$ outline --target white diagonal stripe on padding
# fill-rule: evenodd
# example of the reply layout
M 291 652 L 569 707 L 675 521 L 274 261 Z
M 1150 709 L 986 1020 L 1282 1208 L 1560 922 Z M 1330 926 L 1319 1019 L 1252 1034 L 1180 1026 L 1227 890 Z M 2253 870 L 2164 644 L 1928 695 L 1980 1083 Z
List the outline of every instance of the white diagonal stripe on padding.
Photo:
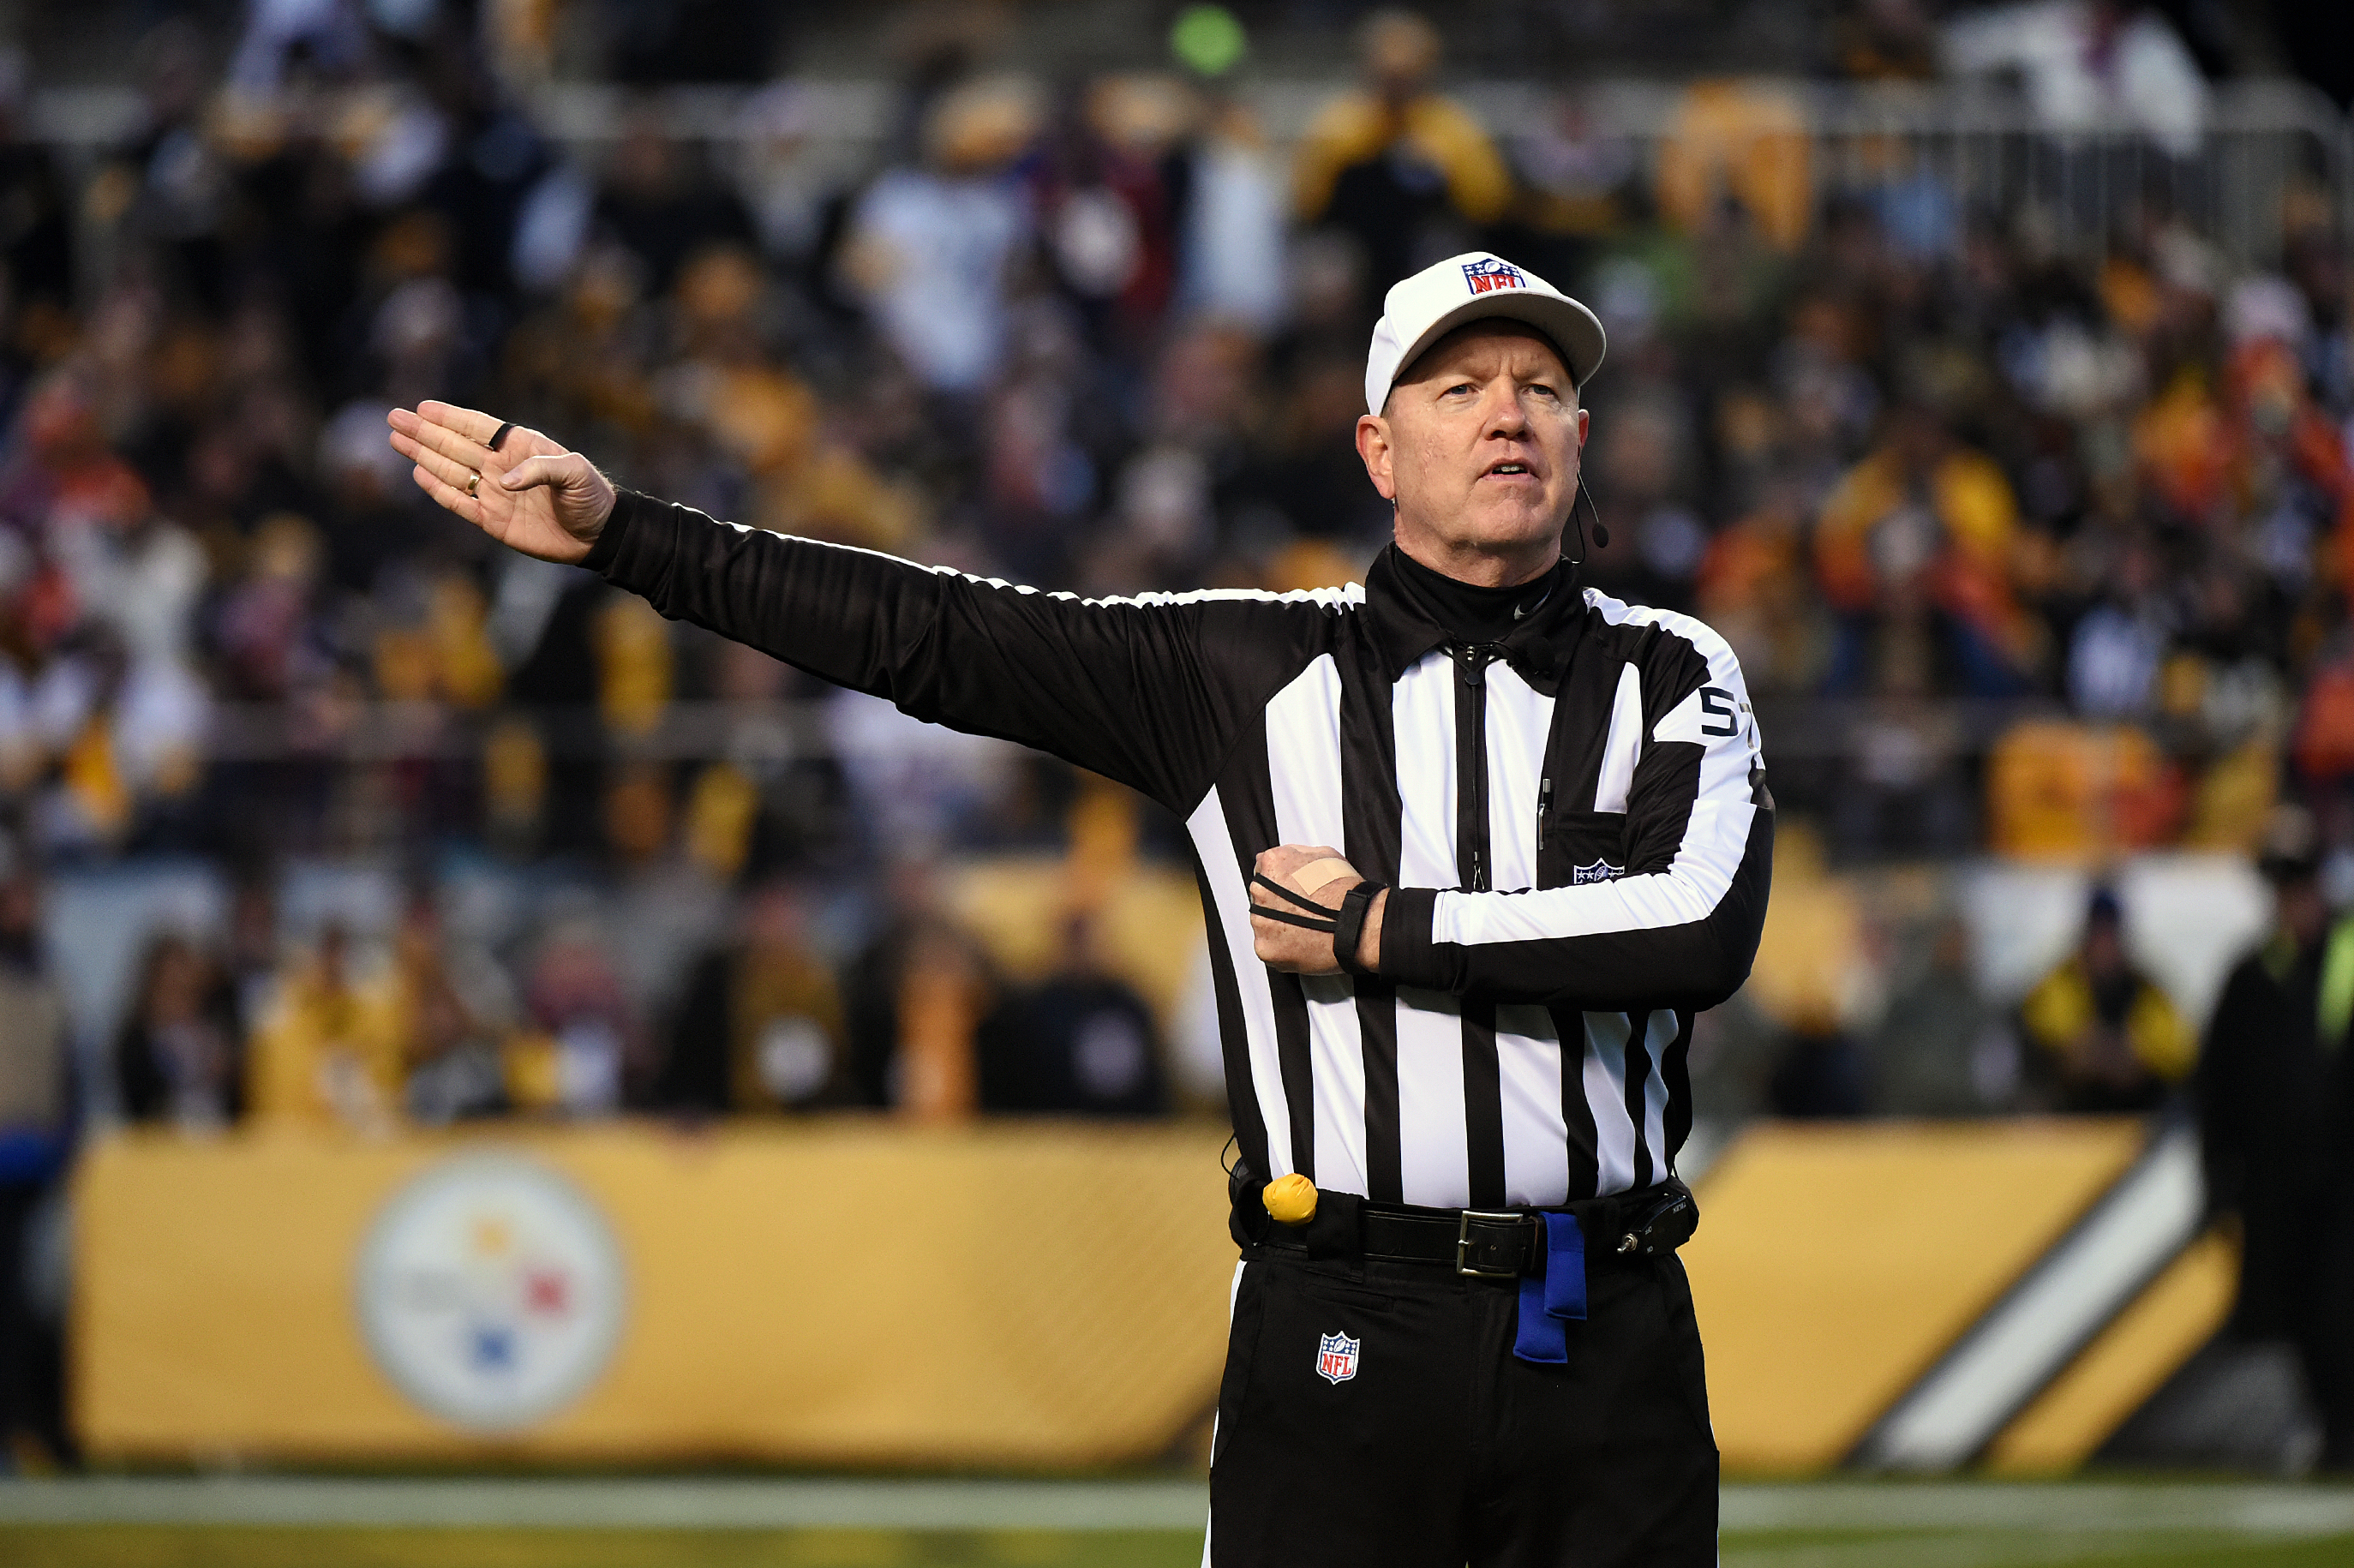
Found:
M 2203 1205 L 2203 1187 L 2196 1133 L 2185 1126 L 2168 1128 L 2093 1210 L 2005 1296 L 1876 1427 L 1858 1457 L 1868 1467 L 1914 1471 L 1942 1471 L 1967 1462 L 2197 1234 Z

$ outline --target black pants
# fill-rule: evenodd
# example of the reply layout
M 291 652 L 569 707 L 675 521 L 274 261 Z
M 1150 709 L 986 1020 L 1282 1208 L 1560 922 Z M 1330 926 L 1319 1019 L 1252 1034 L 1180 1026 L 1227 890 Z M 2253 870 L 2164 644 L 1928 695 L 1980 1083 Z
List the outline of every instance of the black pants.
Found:
M 1225 1568 L 1712 1568 L 1717 1555 L 1718 1458 L 1707 1412 L 1702 1351 L 1684 1270 L 1675 1257 L 1596 1264 L 1589 1273 L 1589 1319 L 1567 1325 L 1568 1362 L 1539 1365 L 1516 1359 L 1517 1287 L 1412 1265 L 1313 1261 L 1291 1249 L 1250 1248 L 1237 1286 L 1214 1444 L 1208 1565 Z M 1355 1361 L 1322 1359 L 1328 1335 L 1356 1340 Z
M 31 1183 L 0 1183 L 0 1463 L 4 1463 L 9 1441 L 19 1432 L 37 1436 L 56 1456 L 67 1453 L 61 1410 L 61 1372 L 58 1330 L 37 1316 L 25 1292 L 32 1223 L 47 1188 Z

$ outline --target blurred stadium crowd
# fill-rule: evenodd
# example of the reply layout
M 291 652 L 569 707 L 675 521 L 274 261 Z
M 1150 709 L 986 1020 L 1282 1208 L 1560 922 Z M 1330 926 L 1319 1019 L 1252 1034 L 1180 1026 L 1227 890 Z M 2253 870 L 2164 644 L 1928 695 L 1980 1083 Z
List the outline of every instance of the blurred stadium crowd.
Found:
M 1352 450 L 1367 332 L 1387 281 L 1440 255 L 1490 247 L 1594 302 L 1611 332 L 1587 472 L 1611 538 L 1588 579 L 1619 597 L 1698 612 L 1734 642 L 1761 707 L 1785 814 L 1837 864 L 1996 852 L 2095 858 L 2160 846 L 2253 850 L 2282 798 L 2311 810 L 2317 865 L 2354 867 L 2354 478 L 2347 257 L 2326 167 L 2285 188 L 2276 256 L 2234 260 L 2151 179 L 2089 249 L 2062 248 L 2050 209 L 1979 207 L 1894 143 L 1868 196 L 1830 191 L 1793 101 L 1765 89 L 1700 83 L 1649 142 L 1572 96 L 1497 125 L 1441 88 L 1442 35 L 1406 12 L 1324 29 L 1358 69 L 1281 145 L 1233 85 L 1248 37 L 1232 13 L 1196 6 L 1125 69 L 1053 82 L 996 73 L 952 6 L 895 32 L 900 96 L 863 165 L 824 156 L 830 99 L 806 80 L 747 92 L 726 135 L 687 134 L 652 92 L 566 140 L 538 110 L 565 5 L 257 0 L 220 36 L 155 3 L 128 72 L 143 103 L 136 130 L 72 158 L 36 135 L 27 57 L 0 73 L 0 1181 L 34 1192 L 93 1107 L 201 1130 L 252 1116 L 372 1128 L 505 1112 L 889 1107 L 930 1120 L 990 1109 L 1150 1114 L 1214 1101 L 1217 1067 L 1161 912 L 1192 896 L 1173 827 L 1057 765 L 931 732 L 652 612 L 582 574 L 508 556 L 422 503 L 383 437 L 386 408 L 439 397 L 546 429 L 631 483 L 737 520 L 1082 593 L 1328 584 L 1359 577 L 1388 526 Z M 1761 1102 L 1788 1110 L 2147 1107 L 2190 1072 L 2199 1022 L 2138 1011 L 2096 902 L 2082 956 L 2020 1015 L 2030 1065 L 1986 1089 L 1950 965 L 1908 993 L 1951 1094 L 1881 1092 L 1804 1017 Z M 2104 32 L 2050 49 L 1879 2 L 1840 10 L 1827 69 L 1859 79 L 1927 79 L 1971 61 L 2018 68 L 2055 124 L 2088 92 L 2147 132 L 2161 175 L 2199 135 L 2206 84 L 2167 23 L 2133 7 L 2080 7 Z M 69 1008 L 37 938 L 43 883 L 163 863 L 207 867 L 215 917 L 142 940 L 95 1077 L 68 1068 Z M 376 927 L 328 896 L 291 914 L 290 866 L 373 866 Z M 621 28 L 608 71 L 659 81 Z

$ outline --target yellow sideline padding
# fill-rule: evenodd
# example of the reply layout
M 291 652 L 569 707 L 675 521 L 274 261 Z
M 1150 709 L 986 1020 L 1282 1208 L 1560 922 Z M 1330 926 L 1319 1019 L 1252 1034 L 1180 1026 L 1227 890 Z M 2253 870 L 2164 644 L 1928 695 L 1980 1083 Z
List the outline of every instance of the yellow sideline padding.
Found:
M 2237 1249 L 2221 1235 L 2210 1234 L 2191 1245 L 1997 1437 L 1988 1453 L 1988 1468 L 2003 1475 L 2062 1474 L 2078 1467 L 2194 1353 L 2220 1330 L 2235 1300 Z
M 1032 1122 L 928 1132 L 873 1121 L 683 1132 L 642 1124 L 370 1141 L 289 1135 L 202 1141 L 127 1135 L 100 1144 L 76 1177 L 73 1400 L 80 1436 L 96 1458 L 217 1461 L 230 1457 L 557 1460 L 728 1457 L 820 1463 L 1080 1466 L 1137 1460 L 1161 1453 L 1215 1401 L 1235 1253 L 1226 1234 L 1218 1125 L 1107 1128 Z M 370 1221 L 402 1183 L 451 1154 L 517 1151 L 570 1176 L 603 1213 L 619 1243 L 628 1282 L 627 1326 L 609 1367 L 573 1404 L 519 1435 L 484 1438 L 412 1406 L 370 1360 L 355 1309 L 355 1262 Z
M 1133 1462 L 1165 1454 L 1201 1426 L 1219 1385 L 1233 1268 L 1214 1124 L 1110 1128 L 1041 1120 L 936 1131 L 858 1119 L 728 1127 L 689 1134 L 642 1122 L 363 1139 L 297 1133 L 194 1141 L 142 1133 L 101 1141 L 76 1175 L 73 1392 L 81 1437 L 101 1461 L 758 1462 L 1066 1467 Z M 1734 1144 L 1702 1183 L 1702 1224 L 1686 1254 L 1707 1349 L 1715 1428 L 1731 1470 L 1790 1473 L 1829 1467 L 2131 1161 L 2144 1137 L 2137 1122 L 2031 1121 L 1957 1125 L 1760 1126 Z M 370 1357 L 356 1311 L 361 1244 L 390 1197 L 447 1159 L 488 1150 L 517 1153 L 569 1176 L 615 1234 L 628 1283 L 625 1324 L 610 1361 L 573 1404 L 518 1432 L 483 1436 L 412 1405 Z M 2132 1397 L 2105 1340 L 2064 1379 L 2053 1412 Z M 2175 1297 L 2172 1275 L 2112 1332 L 2126 1332 Z
M 2078 1119 L 1958 1124 L 1763 1125 L 1743 1137 L 1711 1168 L 1699 1190 L 1702 1226 L 1685 1254 L 1706 1349 L 1713 1425 L 1728 1471 L 1795 1474 L 1834 1467 L 1905 1390 L 2123 1171 L 2144 1144 L 2139 1121 Z

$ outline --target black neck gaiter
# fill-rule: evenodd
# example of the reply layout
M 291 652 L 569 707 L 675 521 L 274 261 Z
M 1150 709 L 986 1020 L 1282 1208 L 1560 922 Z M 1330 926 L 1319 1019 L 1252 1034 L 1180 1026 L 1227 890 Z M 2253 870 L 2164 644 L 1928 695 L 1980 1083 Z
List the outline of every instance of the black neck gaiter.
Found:
M 1550 571 L 1529 582 L 1511 587 L 1490 588 L 1459 581 L 1425 566 L 1394 546 L 1393 553 L 1400 588 L 1426 615 L 1452 635 L 1470 643 L 1500 641 L 1555 592 L 1566 590 L 1573 569 L 1565 558 L 1558 560 Z

